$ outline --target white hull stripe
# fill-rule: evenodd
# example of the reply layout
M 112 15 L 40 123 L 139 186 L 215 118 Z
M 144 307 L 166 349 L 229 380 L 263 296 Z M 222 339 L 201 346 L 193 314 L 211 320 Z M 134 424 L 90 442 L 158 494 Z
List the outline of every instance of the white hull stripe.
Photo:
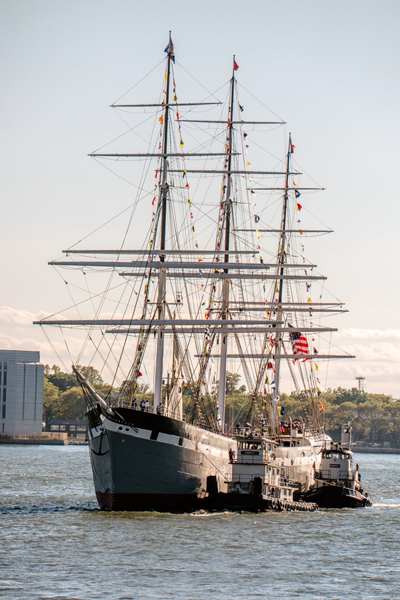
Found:
M 226 449 L 213 447 L 212 443 L 208 444 L 191 440 L 170 434 L 159 432 L 154 442 L 164 443 L 168 445 L 179 446 L 189 450 L 197 450 L 208 456 L 226 459 Z M 104 430 L 123 435 L 126 437 L 130 437 L 151 441 L 152 431 L 148 429 L 143 429 L 120 424 L 101 417 L 103 422 L 102 426 L 96 427 L 90 430 L 90 435 L 92 439 L 100 436 Z M 236 442 L 231 440 L 232 450 L 237 451 Z

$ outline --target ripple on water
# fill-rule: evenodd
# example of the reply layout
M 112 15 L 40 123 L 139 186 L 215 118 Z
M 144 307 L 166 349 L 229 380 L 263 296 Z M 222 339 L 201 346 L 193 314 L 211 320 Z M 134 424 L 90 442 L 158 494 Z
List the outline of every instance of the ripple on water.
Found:
M 186 515 L 151 513 L 106 513 L 99 511 L 94 495 L 87 447 L 2 447 L 2 484 L 0 490 L 0 556 L 3 578 L 0 582 L 0 596 L 6 600 L 83 600 L 87 599 L 134 600 L 164 599 L 189 600 L 242 598 L 328 600 L 355 598 L 363 600 L 395 600 L 399 577 L 398 534 L 400 524 L 400 487 L 391 475 L 400 467 L 400 455 L 358 455 L 364 485 L 374 501 L 374 507 L 360 510 L 325 510 L 313 513 L 197 513 Z

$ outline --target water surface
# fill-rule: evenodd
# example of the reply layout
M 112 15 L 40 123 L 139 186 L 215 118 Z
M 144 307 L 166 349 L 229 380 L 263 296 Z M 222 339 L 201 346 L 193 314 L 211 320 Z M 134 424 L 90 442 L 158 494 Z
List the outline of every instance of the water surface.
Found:
M 168 599 L 185 600 L 276 599 L 395 600 L 400 598 L 400 483 L 399 479 L 400 455 L 357 454 L 364 487 L 374 503 L 373 508 L 359 509 L 326 510 L 313 513 L 215 514 L 176 515 L 153 513 L 105 513 L 98 510 L 94 494 L 87 446 L 7 446 L 1 445 L 0 453 L 0 598 L 7 600 L 75 600 L 98 599 L 127 600 Z

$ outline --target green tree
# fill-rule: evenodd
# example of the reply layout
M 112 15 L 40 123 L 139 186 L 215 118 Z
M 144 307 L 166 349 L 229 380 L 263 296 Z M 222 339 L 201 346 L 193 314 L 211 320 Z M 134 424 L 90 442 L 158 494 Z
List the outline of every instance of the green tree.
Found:
M 339 439 L 342 425 L 350 421 L 353 423 L 353 433 L 358 435 L 361 433 L 359 423 L 357 419 L 358 415 L 358 405 L 352 402 L 344 402 L 338 405 L 332 405 L 327 400 L 323 400 L 325 421 L 325 426 L 327 430 L 335 439 Z
M 46 363 L 44 372 L 45 376 L 48 380 L 50 382 L 60 390 L 61 393 L 72 387 L 76 386 L 76 377 L 72 373 L 68 373 L 62 372 L 59 366 L 55 365 L 51 367 Z
M 386 402 L 377 399 L 365 402 L 358 406 L 358 422 L 363 428 L 363 433 L 365 437 L 369 437 L 370 442 L 373 442 L 377 438 L 381 438 L 386 434 L 391 433 L 391 415 Z
M 300 400 L 294 396 L 283 393 L 280 393 L 279 406 L 284 409 L 282 418 L 283 420 L 291 418 L 294 419 L 298 419 L 305 416 L 304 415 L 302 407 Z
M 43 400 L 43 420 L 46 422 L 52 418 L 58 418 L 60 414 L 60 393 L 59 389 L 54 384 L 50 382 L 46 376 L 44 377 Z
M 83 366 L 77 365 L 77 367 L 85 378 L 95 387 L 100 386 L 104 384 L 104 382 L 98 370 L 91 366 Z M 75 382 L 76 386 L 76 378 L 74 376 Z
M 44 392 L 44 420 L 47 421 L 51 418 L 82 419 L 87 410 L 83 392 L 81 388 L 77 383 L 77 379 L 73 373 L 64 373 L 57 364 L 53 366 L 45 365 Z M 104 382 L 98 370 L 91 366 L 78 366 L 81 372 L 103 398 L 107 398 L 113 393 L 113 388 L 108 384 Z
M 67 390 L 60 395 L 60 418 L 65 419 L 83 419 L 87 410 L 86 402 L 81 388 L 76 386 Z
M 238 374 L 232 373 L 228 371 L 226 375 L 226 394 L 229 395 L 234 393 L 239 390 L 238 389 L 238 384 L 241 378 L 242 377 Z

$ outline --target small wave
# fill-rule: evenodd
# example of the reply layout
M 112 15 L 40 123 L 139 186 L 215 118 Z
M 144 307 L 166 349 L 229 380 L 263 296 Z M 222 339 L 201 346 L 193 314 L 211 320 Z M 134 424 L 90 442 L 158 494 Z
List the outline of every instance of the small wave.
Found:
M 85 511 L 96 512 L 100 510 L 98 506 L 94 503 L 88 503 L 86 504 L 70 506 L 38 506 L 34 505 L 24 506 L 17 505 L 11 506 L 0 506 L 0 514 L 4 515 L 9 514 L 13 514 L 17 513 L 24 514 L 49 513 L 54 513 L 76 511 Z
M 392 503 L 378 502 L 374 502 L 373 505 L 373 507 L 378 508 L 400 508 L 400 504 L 398 503 Z
M 231 511 L 225 510 L 227 511 L 206 511 L 200 510 L 192 513 L 188 513 L 189 516 L 196 517 L 212 517 L 226 515 L 235 515 L 242 514 L 239 512 Z

